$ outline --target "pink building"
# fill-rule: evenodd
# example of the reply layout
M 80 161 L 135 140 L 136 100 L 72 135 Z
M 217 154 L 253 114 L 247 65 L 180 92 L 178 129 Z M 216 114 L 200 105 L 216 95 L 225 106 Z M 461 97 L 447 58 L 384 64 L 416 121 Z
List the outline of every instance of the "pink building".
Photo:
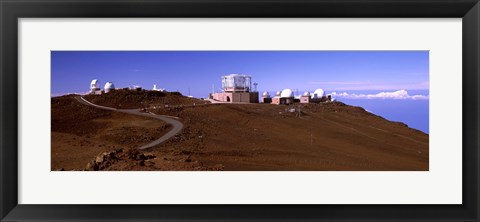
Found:
M 222 76 L 222 86 L 223 92 L 219 93 L 212 93 L 211 98 L 218 101 L 227 102 L 234 102 L 255 103 L 259 103 L 259 96 L 258 92 L 251 92 L 251 76 L 238 74 L 229 74 L 231 75 Z
M 258 103 L 258 92 L 223 92 L 221 93 L 214 93 L 212 96 L 214 100 L 225 102 L 235 102 L 254 103 Z

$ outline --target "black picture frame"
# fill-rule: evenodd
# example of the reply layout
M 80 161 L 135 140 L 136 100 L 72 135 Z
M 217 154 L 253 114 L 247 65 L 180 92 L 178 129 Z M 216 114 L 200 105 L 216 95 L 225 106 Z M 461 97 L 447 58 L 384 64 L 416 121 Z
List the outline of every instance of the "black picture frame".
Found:
M 165 221 L 267 221 L 369 221 L 373 220 L 388 221 L 479 221 L 479 159 L 479 112 L 480 6 L 477 0 L 276 0 L 221 0 L 145 0 L 141 1 L 129 0 L 110 1 L 74 0 L 0 0 L 1 57 L 0 62 L 1 71 L 0 80 L 0 156 L 0 217 L 2 221 L 148 221 L 156 220 Z M 459 205 L 30 205 L 18 204 L 18 156 L 17 152 L 18 140 L 18 18 L 46 18 L 69 18 L 176 17 L 201 17 L 224 18 L 229 17 L 288 18 L 299 17 L 308 18 L 312 17 L 409 18 L 438 18 L 449 17 L 462 18 L 463 70 L 462 82 L 463 136 L 463 176 L 463 204 Z

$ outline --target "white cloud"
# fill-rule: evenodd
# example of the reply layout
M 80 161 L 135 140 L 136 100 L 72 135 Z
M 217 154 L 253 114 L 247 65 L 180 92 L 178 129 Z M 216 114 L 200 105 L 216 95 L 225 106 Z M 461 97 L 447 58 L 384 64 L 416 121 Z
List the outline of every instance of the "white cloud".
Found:
M 330 94 L 334 97 L 338 98 L 355 99 L 404 99 L 421 100 L 425 100 L 429 99 L 429 95 L 409 95 L 407 91 L 405 90 L 397 90 L 399 91 L 389 92 L 382 92 L 375 94 L 356 94 L 354 93 L 350 94 L 345 92 L 341 93 L 333 92 Z
M 72 94 L 85 95 L 91 93 L 88 91 L 86 92 L 76 92 L 60 93 L 53 93 L 52 92 L 51 97 L 56 97 Z

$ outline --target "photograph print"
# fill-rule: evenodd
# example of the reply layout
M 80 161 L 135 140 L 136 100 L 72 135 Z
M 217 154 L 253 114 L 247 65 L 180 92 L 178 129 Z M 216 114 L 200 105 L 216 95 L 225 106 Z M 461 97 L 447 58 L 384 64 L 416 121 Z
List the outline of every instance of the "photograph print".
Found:
M 51 51 L 51 171 L 429 171 L 429 51 Z

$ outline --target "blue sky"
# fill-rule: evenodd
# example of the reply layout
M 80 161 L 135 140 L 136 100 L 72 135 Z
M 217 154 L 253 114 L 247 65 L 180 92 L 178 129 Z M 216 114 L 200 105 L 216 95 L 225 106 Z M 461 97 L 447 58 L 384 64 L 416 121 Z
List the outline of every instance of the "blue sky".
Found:
M 258 82 L 258 91 L 276 91 L 288 88 L 302 92 L 322 88 L 328 92 L 346 93 L 349 98 L 362 98 L 362 96 L 351 97 L 352 91 L 377 91 L 373 94 L 384 92 L 423 90 L 429 90 L 429 51 L 51 51 L 52 84 L 51 95 L 58 95 L 68 93 L 81 93 L 89 91 L 89 84 L 92 79 L 99 79 L 102 85 L 109 81 L 113 82 L 116 87 L 127 87 L 131 85 L 139 85 L 147 89 L 151 89 L 155 83 L 161 88 L 165 88 L 169 91 L 179 91 L 187 96 L 190 88 L 190 94 L 196 97 L 206 97 L 212 90 L 212 84 L 218 92 L 221 85 L 220 76 L 232 73 L 236 73 L 252 75 L 252 82 Z M 368 98 L 366 93 L 363 98 Z

